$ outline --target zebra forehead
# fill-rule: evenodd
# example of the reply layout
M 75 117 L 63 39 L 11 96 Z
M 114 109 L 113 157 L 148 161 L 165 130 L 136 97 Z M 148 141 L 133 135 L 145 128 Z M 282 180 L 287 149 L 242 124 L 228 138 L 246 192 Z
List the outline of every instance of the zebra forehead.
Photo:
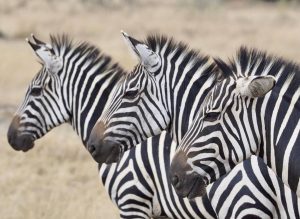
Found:
M 150 74 L 148 75 L 149 74 L 144 74 L 144 72 L 142 71 L 138 71 L 140 72 L 135 72 L 131 74 L 130 74 L 126 77 L 125 84 L 126 87 L 130 87 L 137 86 L 144 81 L 148 79 L 148 76 L 152 76 Z
M 48 77 L 48 74 L 46 72 L 44 68 L 42 68 L 34 77 L 31 82 L 31 85 L 43 85 Z
M 126 89 L 132 87 L 133 87 L 138 83 L 139 79 L 138 75 L 129 75 L 131 76 L 127 77 L 124 83 L 124 88 Z

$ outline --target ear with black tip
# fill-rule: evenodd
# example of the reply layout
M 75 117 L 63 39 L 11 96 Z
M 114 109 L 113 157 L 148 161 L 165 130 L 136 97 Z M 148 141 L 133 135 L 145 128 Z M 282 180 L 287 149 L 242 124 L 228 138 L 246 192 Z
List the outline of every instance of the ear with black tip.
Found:
M 126 33 L 122 31 L 121 31 L 126 43 L 129 47 L 136 55 L 143 66 L 150 72 L 155 72 L 160 68 L 161 64 L 161 59 L 158 54 L 153 51 L 145 44 L 137 40 L 130 36 Z
M 276 80 L 274 76 L 268 75 L 266 76 L 253 76 L 245 77 L 237 79 L 236 84 L 236 88 L 242 97 L 243 96 L 250 97 L 252 98 L 261 97 L 265 95 L 275 86 L 276 82 Z
M 34 34 L 31 34 L 31 36 L 35 43 L 41 45 L 45 45 L 47 44 L 43 42 L 35 37 Z
M 26 40 L 34 51 L 38 50 L 39 48 L 40 50 L 40 46 L 33 42 L 31 42 L 27 37 Z
M 53 49 L 51 45 L 42 41 L 37 38 L 36 37 L 35 35 L 31 33 L 31 36 L 33 40 L 35 43 L 35 44 L 46 47 L 47 48 L 48 48 L 51 53 L 54 54 L 54 53 Z
M 63 64 L 61 57 L 56 56 L 51 46 L 41 41 L 36 39 L 33 35 L 34 34 L 31 35 L 33 40 L 31 42 L 27 37 L 26 40 L 41 60 L 49 72 L 50 73 L 55 74 L 62 68 Z

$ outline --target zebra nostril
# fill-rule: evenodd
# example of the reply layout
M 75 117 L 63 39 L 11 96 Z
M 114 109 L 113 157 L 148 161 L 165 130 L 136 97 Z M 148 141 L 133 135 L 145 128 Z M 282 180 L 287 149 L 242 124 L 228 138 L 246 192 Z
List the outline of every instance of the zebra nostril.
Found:
M 92 154 L 96 149 L 95 145 L 93 144 L 89 144 L 87 148 L 90 153 Z
M 171 180 L 172 180 L 172 183 L 175 188 L 176 188 L 180 187 L 180 183 L 179 178 L 177 175 L 174 175 Z

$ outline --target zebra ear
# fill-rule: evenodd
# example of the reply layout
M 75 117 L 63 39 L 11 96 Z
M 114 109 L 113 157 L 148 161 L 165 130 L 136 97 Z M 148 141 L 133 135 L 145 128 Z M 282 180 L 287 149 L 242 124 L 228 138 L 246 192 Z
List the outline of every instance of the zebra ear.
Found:
M 253 76 L 245 77 L 237 79 L 236 84 L 236 88 L 241 95 L 241 96 L 245 96 L 253 98 L 257 97 L 261 97 L 265 95 L 267 93 L 275 86 L 276 82 L 276 80 L 274 76 L 267 75 L 269 76 Z
M 63 64 L 62 59 L 55 54 L 53 50 L 51 45 L 45 43 L 39 40 L 32 34 L 31 36 L 33 40 L 33 42 L 31 42 L 27 37 L 26 40 L 46 67 L 50 74 L 55 74 L 62 68 Z
M 141 63 L 148 71 L 153 73 L 155 72 L 160 68 L 161 64 L 161 60 L 158 54 L 153 51 L 145 44 L 137 40 L 130 36 L 126 33 L 122 31 L 121 31 L 126 43 L 127 43 L 129 47 L 135 54 L 138 58 Z

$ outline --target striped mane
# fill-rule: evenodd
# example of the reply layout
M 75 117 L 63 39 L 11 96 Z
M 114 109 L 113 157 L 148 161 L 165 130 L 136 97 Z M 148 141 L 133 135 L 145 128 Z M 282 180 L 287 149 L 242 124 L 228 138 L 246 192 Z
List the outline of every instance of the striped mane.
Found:
M 164 35 L 161 35 L 156 34 L 152 35 L 149 35 L 144 42 L 146 44 L 154 51 L 159 51 L 163 49 L 166 45 L 165 54 L 168 55 L 175 51 L 179 54 L 185 53 L 187 57 L 191 58 L 192 59 L 198 59 L 204 61 L 202 62 L 207 62 L 209 58 L 209 56 L 202 56 L 199 51 L 192 49 L 190 49 L 188 45 L 186 43 L 182 42 L 176 42 L 173 37 L 168 37 Z
M 230 64 L 235 73 L 237 72 L 237 65 L 240 65 L 241 71 L 247 75 L 260 75 L 267 74 L 276 76 L 281 70 L 284 67 L 282 74 L 286 77 L 290 74 L 296 73 L 298 76 L 300 68 L 296 63 L 277 56 L 267 54 L 267 52 L 258 50 L 253 48 L 249 48 L 242 46 L 238 51 L 236 57 L 236 61 L 230 60 Z
M 51 44 L 55 53 L 58 55 L 61 55 L 61 53 L 67 54 L 68 52 L 72 51 L 72 56 L 77 55 L 78 53 L 79 57 L 83 56 L 86 56 L 85 61 L 89 61 L 89 65 L 92 66 L 100 62 L 101 62 L 103 67 L 105 71 L 110 70 L 117 71 L 122 74 L 124 70 L 120 67 L 118 63 L 112 63 L 112 61 L 111 57 L 101 52 L 98 48 L 93 45 L 92 45 L 87 42 L 78 42 L 74 43 L 72 39 L 67 35 L 65 34 L 61 34 L 63 35 L 50 35 Z M 103 71 L 102 71 L 98 73 L 105 72 Z
M 150 49 L 158 53 L 160 55 L 163 50 L 163 54 L 162 58 L 165 58 L 165 61 L 170 54 L 174 53 L 173 58 L 171 60 L 172 63 L 180 56 L 184 55 L 183 61 L 183 65 L 180 65 L 179 68 L 185 67 L 189 64 L 193 64 L 193 66 L 198 67 L 203 66 L 201 65 L 209 64 L 208 70 L 203 73 L 202 77 L 209 77 L 213 74 L 217 72 L 213 70 L 216 66 L 214 62 L 210 61 L 210 56 L 206 55 L 204 55 L 198 50 L 191 49 L 186 43 L 180 41 L 176 42 L 173 37 L 168 37 L 164 35 L 156 34 L 152 34 L 147 36 L 145 40 L 142 42 L 149 46 Z M 188 78 L 191 75 L 187 75 Z
M 236 57 L 229 60 L 229 64 L 225 63 L 220 59 L 216 58 L 215 61 L 217 65 L 222 71 L 225 78 L 233 75 L 236 79 L 241 76 L 260 75 L 274 75 L 277 79 L 277 86 L 281 87 L 287 81 L 291 79 L 291 82 L 289 82 L 289 88 L 291 89 L 291 93 L 295 92 L 299 88 L 300 84 L 300 66 L 294 62 L 287 60 L 283 58 L 268 54 L 267 52 L 258 50 L 253 48 L 249 48 L 242 46 L 238 51 Z
M 263 51 L 260 51 L 256 49 L 250 49 L 244 46 L 239 49 L 234 63 L 233 59 L 230 64 L 235 74 L 237 74 L 237 68 L 240 68 L 245 75 L 245 76 L 252 75 L 274 75 L 277 79 L 277 86 L 282 87 L 285 82 L 291 79 L 289 83 L 289 93 L 293 93 L 299 88 L 300 84 L 300 66 L 294 62 L 285 59 L 281 57 L 273 56 L 275 55 L 270 55 Z

